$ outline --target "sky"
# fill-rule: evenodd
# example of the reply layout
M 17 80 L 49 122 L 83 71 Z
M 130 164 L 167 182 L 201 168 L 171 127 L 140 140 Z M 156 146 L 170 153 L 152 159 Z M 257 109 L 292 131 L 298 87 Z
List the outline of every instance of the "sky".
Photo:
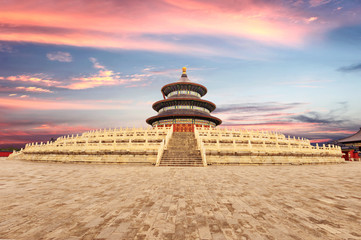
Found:
M 276 131 L 288 135 L 309 138 L 313 143 L 330 141 L 348 136 L 358 131 L 361 126 L 361 106 L 360 102 L 361 72 L 361 0 L 159 0 L 0 0 L 0 147 L 21 146 L 30 142 L 47 141 L 58 136 L 81 133 L 90 130 L 108 128 L 131 127 L 147 127 L 145 119 L 156 114 L 151 105 L 162 98 L 161 87 L 180 78 L 182 67 L 186 66 L 189 79 L 208 88 L 208 93 L 203 98 L 216 103 L 217 109 L 211 114 L 223 120 L 222 128 L 253 129 Z

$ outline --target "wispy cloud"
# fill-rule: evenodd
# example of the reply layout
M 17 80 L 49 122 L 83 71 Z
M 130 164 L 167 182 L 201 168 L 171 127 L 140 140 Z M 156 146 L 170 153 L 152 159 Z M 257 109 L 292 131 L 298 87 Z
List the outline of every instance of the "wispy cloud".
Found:
M 327 138 L 325 139 L 314 139 L 309 142 L 313 143 L 323 143 L 332 141 L 334 139 Z
M 57 51 L 59 52 L 55 52 L 47 53 L 46 55 L 48 59 L 52 61 L 67 62 L 72 62 L 72 57 L 70 53 L 66 52 L 65 52 Z
M 222 127 L 228 127 L 254 129 L 262 129 L 272 131 L 278 131 L 285 134 L 305 137 L 313 139 L 338 139 L 346 136 L 352 133 L 355 128 L 357 129 L 357 119 L 351 119 L 347 117 L 348 106 L 348 102 L 340 102 L 332 109 L 326 112 L 320 111 L 305 111 L 304 109 L 308 103 L 289 103 L 267 102 L 260 103 L 236 104 L 224 105 L 214 112 L 215 115 L 223 120 Z
M 99 71 L 97 73 L 89 76 L 85 76 L 77 77 L 72 78 L 72 82 L 70 84 L 60 87 L 76 90 L 92 88 L 102 86 L 127 85 L 129 87 L 146 86 L 147 84 L 146 82 L 149 75 L 145 74 L 136 74 L 125 76 L 118 72 L 115 72 L 100 64 L 97 59 L 92 57 L 88 59 L 93 63 L 93 67 Z
M 23 74 L 5 77 L 0 76 L 0 81 L 5 81 L 29 83 L 38 85 L 51 87 L 55 89 L 59 88 L 64 89 L 79 90 L 107 86 L 125 85 L 123 87 L 144 87 L 150 85 L 152 76 L 166 75 L 170 75 L 180 70 L 178 69 L 164 69 L 158 70 L 153 67 L 148 67 L 137 73 L 129 74 L 123 74 L 119 72 L 115 72 L 104 65 L 102 65 L 96 58 L 92 57 L 88 60 L 93 63 L 93 68 L 98 71 L 94 74 L 89 74 L 81 76 L 73 77 L 66 79 L 58 80 L 41 73 L 29 75 Z M 41 87 L 29 86 L 27 87 L 23 86 L 19 86 L 15 88 L 0 88 L 0 91 L 4 91 L 21 90 L 29 92 L 34 92 L 53 93 L 54 91 Z
M 316 7 L 330 3 L 332 0 L 310 0 L 309 3 L 311 7 Z
M 9 53 L 13 52 L 13 48 L 10 46 L 6 44 L 2 43 L 0 43 L 0 52 L 5 52 Z
M 307 19 L 307 22 L 312 22 L 317 20 L 319 18 L 317 17 L 311 17 Z
M 60 84 L 60 82 L 58 81 L 52 80 L 52 79 L 47 77 L 43 74 L 35 74 L 33 75 L 19 75 L 6 77 L 2 77 L 0 80 L 4 80 L 18 82 L 29 82 L 38 84 L 42 85 L 51 86 L 55 86 Z
M 348 66 L 345 66 L 338 69 L 336 70 L 343 72 L 347 72 L 360 71 L 361 69 L 361 63 L 352 65 Z
M 93 63 L 93 67 L 96 69 L 101 69 L 105 70 L 106 69 L 105 66 L 102 65 L 98 62 L 96 58 L 92 57 L 90 57 L 89 60 Z
M 310 79 L 306 79 L 304 80 L 295 81 L 291 81 L 277 82 L 276 84 L 284 85 L 288 85 L 299 88 L 320 88 L 324 87 L 326 83 L 333 82 L 333 80 L 318 80 Z
M 15 122 L 13 125 L 6 124 L 6 129 L 2 128 L 2 130 L 0 133 L 0 147 L 15 147 L 13 146 L 23 147 L 26 143 L 37 142 L 46 142 L 51 140 L 51 138 L 57 138 L 57 137 L 69 134 L 80 133 L 94 129 L 93 127 L 84 125 L 70 125 L 66 123 L 59 123 L 61 124 L 53 123 L 48 123 L 40 122 L 36 127 L 35 123 L 27 123 Z M 16 130 L 20 128 L 25 130 Z M 0 121 L 0 127 L 2 124 Z
M 218 107 L 215 111 L 215 113 L 235 113 L 260 112 L 271 112 L 285 110 L 295 108 L 299 106 L 306 104 L 304 103 L 285 103 L 269 102 L 265 102 L 263 103 L 254 103 L 234 104 L 222 105 Z
M 331 124 L 339 124 L 345 121 L 340 119 L 335 119 L 335 117 L 333 116 L 323 116 L 319 113 L 315 112 L 309 112 L 309 113 L 296 116 L 292 116 L 291 118 L 300 122 L 308 123 L 312 123 Z
M 223 120 L 222 126 L 228 126 L 251 129 L 262 129 L 274 131 L 286 131 L 294 129 L 307 129 L 311 127 L 312 123 L 304 123 L 292 121 L 290 117 L 300 114 L 300 108 L 304 107 L 307 103 L 301 103 L 297 102 L 293 103 L 265 102 L 261 102 L 257 103 L 251 103 L 231 104 L 219 106 L 214 113 L 215 115 Z
M 321 124 L 329 126 L 340 126 L 344 124 L 347 124 L 351 122 L 351 119 L 349 119 L 344 115 L 347 113 L 348 109 L 348 103 L 346 102 L 339 102 L 339 103 L 335 105 L 333 109 L 331 109 L 326 112 L 322 112 L 310 111 L 306 113 L 295 116 L 291 116 L 290 119 L 297 120 L 295 121 L 306 123 L 314 123 Z
M 21 90 L 29 92 L 33 92 L 48 93 L 53 93 L 53 91 L 46 89 L 35 87 L 16 87 L 17 90 Z

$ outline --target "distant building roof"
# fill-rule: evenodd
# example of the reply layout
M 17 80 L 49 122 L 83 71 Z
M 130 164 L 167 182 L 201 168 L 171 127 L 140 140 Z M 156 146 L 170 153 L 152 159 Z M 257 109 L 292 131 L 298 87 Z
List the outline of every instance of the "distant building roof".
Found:
M 339 140 L 336 142 L 343 143 L 348 143 L 357 142 L 361 142 L 361 127 L 360 130 L 356 133 L 355 134 L 345 138 Z

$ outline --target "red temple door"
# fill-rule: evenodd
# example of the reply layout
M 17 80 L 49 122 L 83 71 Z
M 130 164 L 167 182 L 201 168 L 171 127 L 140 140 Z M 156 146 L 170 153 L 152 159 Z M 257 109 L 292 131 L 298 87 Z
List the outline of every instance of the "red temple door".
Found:
M 174 124 L 173 127 L 173 132 L 194 132 L 194 125 L 192 124 Z

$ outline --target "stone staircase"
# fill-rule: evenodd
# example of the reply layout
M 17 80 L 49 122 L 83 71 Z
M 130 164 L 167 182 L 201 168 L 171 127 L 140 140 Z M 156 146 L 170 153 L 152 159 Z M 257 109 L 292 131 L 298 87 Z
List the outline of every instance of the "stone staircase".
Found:
M 174 132 L 168 144 L 167 148 L 164 152 L 162 158 L 160 162 L 160 166 L 179 166 L 183 167 L 187 166 L 192 167 L 203 167 L 203 165 L 200 150 L 197 150 L 197 142 L 193 132 Z

